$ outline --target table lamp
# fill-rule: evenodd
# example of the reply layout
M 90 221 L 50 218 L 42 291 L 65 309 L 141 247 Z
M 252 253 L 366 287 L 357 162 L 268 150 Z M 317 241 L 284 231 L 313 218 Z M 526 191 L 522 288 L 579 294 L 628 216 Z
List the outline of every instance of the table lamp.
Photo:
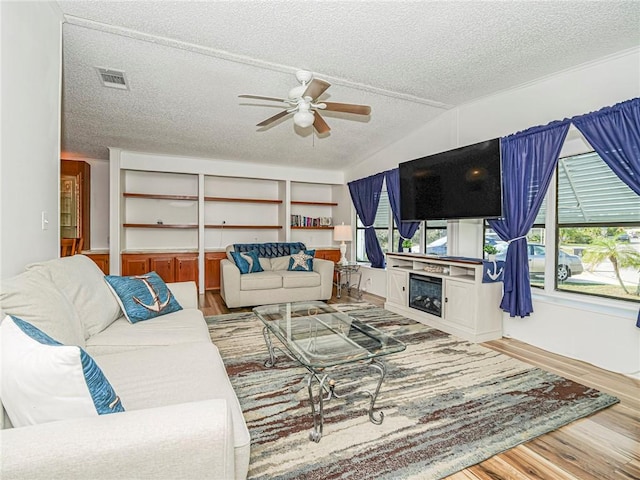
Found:
M 335 241 L 341 241 L 340 247 L 341 257 L 338 263 L 342 265 L 348 264 L 348 261 L 346 257 L 346 246 L 345 241 L 352 241 L 352 230 L 350 225 L 346 225 L 343 223 L 334 227 L 333 237 Z

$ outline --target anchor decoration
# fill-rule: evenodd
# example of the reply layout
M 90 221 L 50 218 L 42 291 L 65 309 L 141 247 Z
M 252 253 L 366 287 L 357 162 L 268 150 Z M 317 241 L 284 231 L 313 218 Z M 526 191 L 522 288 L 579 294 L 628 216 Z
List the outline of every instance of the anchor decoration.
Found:
M 498 281 L 502 281 L 504 270 L 503 266 L 505 262 L 501 261 L 498 262 L 494 259 L 488 261 L 484 261 L 483 276 L 483 283 L 489 283 Z
M 167 289 L 167 299 L 163 302 L 160 301 L 160 295 L 151 284 L 148 279 L 150 278 L 149 275 L 142 275 L 140 276 L 135 276 L 131 277 L 139 280 L 143 282 L 149 291 L 153 300 L 153 304 L 149 305 L 145 304 L 142 300 L 135 296 L 132 298 L 134 302 L 152 312 L 159 313 L 170 303 L 171 297 L 171 293 L 169 289 Z

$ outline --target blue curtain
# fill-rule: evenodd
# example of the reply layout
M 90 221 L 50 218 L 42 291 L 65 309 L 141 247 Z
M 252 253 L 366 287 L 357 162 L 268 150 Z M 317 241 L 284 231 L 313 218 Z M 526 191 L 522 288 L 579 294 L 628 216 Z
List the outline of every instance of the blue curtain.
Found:
M 640 98 L 635 98 L 592 113 L 572 118 L 573 123 L 604 161 L 618 177 L 636 193 L 640 196 Z M 640 313 L 639 311 L 636 326 L 640 328 Z
M 385 268 L 385 257 L 380 246 L 373 226 L 379 203 L 383 180 L 384 180 L 384 173 L 380 173 L 375 175 L 354 181 L 348 183 L 350 194 L 357 214 L 365 227 L 365 251 L 373 268 Z
M 636 98 L 592 113 L 572 118 L 573 123 L 604 161 L 618 177 L 636 193 L 640 196 L 640 98 Z
M 563 120 L 540 127 L 536 127 L 502 138 L 501 143 L 503 186 L 503 218 L 496 220 L 489 220 L 490 225 L 502 240 L 509 242 L 506 258 L 504 277 L 504 293 L 500 307 L 512 316 L 526 317 L 533 311 L 529 275 L 526 235 L 531 228 L 544 198 L 557 163 L 558 157 L 570 125 L 570 120 Z
M 420 224 L 420 222 L 402 222 L 400 216 L 400 193 L 399 170 L 400 169 L 396 168 L 385 172 L 385 177 L 388 196 L 395 223 L 399 231 L 400 237 L 398 241 L 398 252 L 402 252 L 403 250 L 402 244 L 405 239 L 409 240 L 412 239 Z

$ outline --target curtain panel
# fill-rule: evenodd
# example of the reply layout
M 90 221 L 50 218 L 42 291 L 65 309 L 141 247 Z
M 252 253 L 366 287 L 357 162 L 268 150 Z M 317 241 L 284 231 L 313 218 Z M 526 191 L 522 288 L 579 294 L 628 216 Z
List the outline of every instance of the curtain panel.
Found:
M 365 226 L 365 251 L 373 268 L 385 268 L 385 256 L 380 246 L 373 226 L 378 208 L 384 177 L 384 172 L 372 176 L 357 180 L 348 183 L 349 190 L 355 210 L 364 226 Z
M 640 195 L 640 97 L 594 112 L 573 118 L 572 122 L 603 160 L 619 178 L 637 194 Z
M 533 310 L 530 285 L 526 235 L 533 225 L 556 167 L 560 152 L 570 125 L 570 119 L 539 127 L 534 127 L 501 139 L 501 151 L 503 168 L 503 218 L 488 222 L 501 239 L 508 242 L 504 276 L 504 292 L 500 307 L 512 317 L 518 316 L 523 317 L 530 315 Z
M 397 226 L 400 236 L 398 240 L 398 252 L 403 252 L 403 240 L 411 240 L 419 227 L 420 222 L 405 222 L 401 221 L 400 206 L 400 192 L 399 167 L 385 172 L 385 177 L 388 196 L 395 224 Z

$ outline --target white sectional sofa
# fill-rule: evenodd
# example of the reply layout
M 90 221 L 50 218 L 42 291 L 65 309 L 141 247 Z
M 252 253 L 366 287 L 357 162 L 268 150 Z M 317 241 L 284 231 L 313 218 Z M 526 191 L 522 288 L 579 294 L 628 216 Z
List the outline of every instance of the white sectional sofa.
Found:
M 91 355 L 121 399 L 125 412 L 64 420 L 13 428 L 4 408 L 0 414 L 0 479 L 112 479 L 135 478 L 172 479 L 182 478 L 237 479 L 246 478 L 249 461 L 250 438 L 241 409 L 217 348 L 212 343 L 202 313 L 198 310 L 196 286 L 192 281 L 167 285 L 184 310 L 133 324 L 125 319 L 114 296 L 104 281 L 102 272 L 89 258 L 79 255 L 28 266 L 25 272 L 2 283 L 0 294 L 0 308 L 4 314 L 12 315 L 32 324 L 54 339 L 66 345 L 78 345 Z M 0 372 L 10 367 L 3 360 Z
M 221 295 L 227 306 L 231 308 L 288 302 L 330 299 L 332 294 L 334 265 L 332 261 L 317 258 L 313 258 L 313 271 L 292 271 L 288 270 L 291 255 L 307 248 L 301 243 L 264 243 L 262 244 L 237 244 L 229 245 L 226 249 L 227 259 L 221 260 Z M 257 251 L 262 271 L 242 275 L 230 252 L 246 252 L 251 250 Z

